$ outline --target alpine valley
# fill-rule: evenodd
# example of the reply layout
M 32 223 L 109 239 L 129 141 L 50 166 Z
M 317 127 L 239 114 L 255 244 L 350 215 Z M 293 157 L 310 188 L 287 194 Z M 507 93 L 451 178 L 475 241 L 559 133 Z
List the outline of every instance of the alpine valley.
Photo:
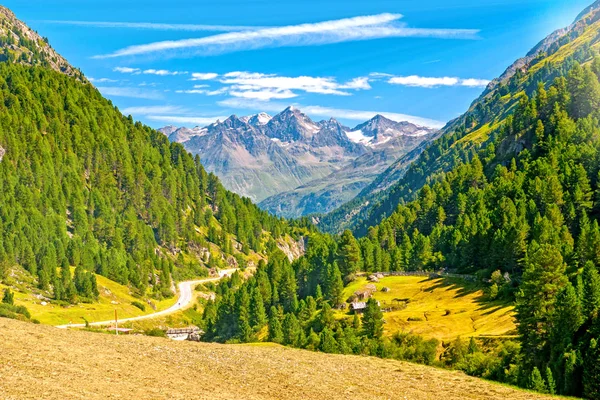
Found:
M 318 213 L 326 213 L 352 199 L 395 161 L 410 153 L 418 153 L 423 149 L 423 145 L 437 136 L 437 130 L 405 122 L 396 122 L 379 115 L 351 129 L 332 119 L 315 122 L 297 108 L 291 106 L 273 117 L 265 113 L 243 117 L 231 116 L 223 121 L 218 121 L 205 127 L 185 128 L 165 127 L 160 130 L 173 142 L 181 143 L 190 153 L 199 155 L 204 168 L 218 175 L 226 188 L 258 202 L 260 207 L 272 213 L 289 218 Z
M 585 8 L 570 26 L 551 34 L 489 84 L 467 111 L 438 131 L 378 116 L 351 129 L 334 120 L 315 122 L 293 106 L 276 115 L 232 116 L 204 127 L 154 129 L 125 115 L 95 86 L 99 81 L 84 75 L 8 9 L 0 6 L 0 397 L 11 399 L 117 398 L 298 399 L 542 399 L 563 396 L 600 400 L 600 0 Z M 127 29 L 180 30 L 228 29 L 211 42 L 281 31 L 281 27 L 238 32 L 246 27 L 127 24 Z M 361 32 L 406 32 L 404 26 L 372 25 L 372 17 L 360 17 Z M 136 69 L 138 73 L 173 78 L 173 71 Z M 298 30 L 323 29 L 332 25 L 305 23 Z M 111 56 L 92 59 L 109 65 Z M 113 29 L 116 23 L 96 23 Z M 172 40 L 149 48 L 172 45 Z

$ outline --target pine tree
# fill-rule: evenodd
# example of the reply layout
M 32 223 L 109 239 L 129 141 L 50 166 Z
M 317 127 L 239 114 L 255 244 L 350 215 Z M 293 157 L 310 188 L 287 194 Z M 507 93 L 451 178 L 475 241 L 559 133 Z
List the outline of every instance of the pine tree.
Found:
M 341 236 L 338 251 L 338 263 L 341 273 L 345 277 L 360 270 L 362 266 L 361 250 L 357 241 L 350 230 L 345 230 Z
M 518 329 L 521 339 L 524 361 L 532 366 L 540 365 L 543 361 L 548 359 L 549 353 L 548 343 L 551 325 L 551 318 L 554 312 L 557 296 L 562 287 L 566 285 L 565 266 L 561 254 L 554 246 L 545 244 L 536 249 L 529 255 L 526 268 L 523 275 L 523 279 L 516 309 L 517 311 Z
M 535 391 L 542 393 L 547 393 L 547 388 L 546 383 L 543 378 L 538 368 L 534 367 L 531 374 L 529 388 Z
M 10 305 L 14 305 L 14 295 L 9 288 L 6 288 L 3 293 L 2 303 Z
M 319 343 L 319 350 L 326 353 L 338 353 L 339 351 L 338 344 L 335 338 L 333 332 L 329 328 L 325 328 L 321 333 Z
M 583 375 L 583 397 L 590 399 L 600 399 L 600 345 L 597 338 L 592 338 L 589 343 L 589 346 L 584 356 Z
M 296 317 L 293 313 L 288 313 L 284 318 L 282 327 L 283 335 L 283 344 L 288 345 L 295 347 L 300 347 L 303 343 L 303 334 L 299 323 Z
M 269 327 L 269 336 L 268 334 L 269 341 L 276 343 L 283 343 L 283 335 L 281 321 L 280 321 L 277 309 L 273 305 L 270 310 Z
M 551 370 L 548 366 L 546 369 L 546 377 L 548 392 L 553 395 L 556 393 L 556 386 L 553 375 Z
M 366 307 L 363 314 L 362 322 L 363 330 L 366 336 L 370 338 L 380 338 L 383 334 L 383 314 L 378 303 L 375 299 L 371 298 L 367 301 Z
M 600 308 L 600 275 L 596 267 L 593 262 L 589 261 L 584 265 L 583 276 L 583 313 L 586 317 L 591 315 Z
M 266 312 L 262 296 L 258 288 L 254 288 L 252 293 L 252 297 L 250 303 L 250 325 L 256 330 L 261 328 L 267 321 Z
M 329 265 L 327 269 L 327 274 L 326 295 L 328 300 L 330 300 L 332 305 L 336 306 L 342 302 L 342 297 L 344 285 L 343 284 L 341 273 L 336 263 Z

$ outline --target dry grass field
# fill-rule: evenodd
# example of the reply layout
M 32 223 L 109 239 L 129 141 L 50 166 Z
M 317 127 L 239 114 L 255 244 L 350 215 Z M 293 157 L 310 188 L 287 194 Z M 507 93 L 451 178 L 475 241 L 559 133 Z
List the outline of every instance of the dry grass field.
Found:
M 543 399 L 543 396 L 465 376 L 461 373 L 396 361 L 354 356 L 331 355 L 268 345 L 226 345 L 171 341 L 167 339 L 138 336 L 116 336 L 82 331 L 68 330 L 4 319 L 0 319 L 0 398 L 5 399 L 249 399 L 445 399 Z
M 513 307 L 499 302 L 490 303 L 483 300 L 483 292 L 477 287 L 464 281 L 445 279 L 430 279 L 426 277 L 406 276 L 383 277 L 376 285 L 377 289 L 373 297 L 380 301 L 382 308 L 399 306 L 407 300 L 406 308 L 384 313 L 386 335 L 391 335 L 398 331 L 409 332 L 427 337 L 432 337 L 442 340 L 450 340 L 460 336 L 466 337 L 475 336 L 500 336 L 509 334 L 515 330 Z M 344 289 L 344 300 L 356 291 L 365 287 L 368 283 L 365 278 L 359 278 Z M 389 288 L 388 292 L 381 291 L 385 287 Z M 394 299 L 401 299 L 405 301 L 398 301 Z

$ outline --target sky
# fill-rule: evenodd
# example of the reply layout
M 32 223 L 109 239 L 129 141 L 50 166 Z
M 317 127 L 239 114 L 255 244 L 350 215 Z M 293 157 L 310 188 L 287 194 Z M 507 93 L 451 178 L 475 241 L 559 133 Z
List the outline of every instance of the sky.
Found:
M 515 60 L 524 55 L 538 42 L 554 30 L 568 25 L 593 0 L 419 0 L 307 0 L 299 1 L 277 0 L 142 0 L 5 0 L 4 4 L 33 29 L 49 40 L 51 45 L 73 65 L 81 69 L 97 88 L 123 112 L 156 128 L 171 124 L 177 126 L 205 125 L 233 114 L 240 116 L 263 112 L 273 115 L 290 105 L 295 105 L 315 120 L 335 118 L 352 128 L 377 114 L 438 128 L 463 113 L 483 90 L 488 81 L 498 76 Z

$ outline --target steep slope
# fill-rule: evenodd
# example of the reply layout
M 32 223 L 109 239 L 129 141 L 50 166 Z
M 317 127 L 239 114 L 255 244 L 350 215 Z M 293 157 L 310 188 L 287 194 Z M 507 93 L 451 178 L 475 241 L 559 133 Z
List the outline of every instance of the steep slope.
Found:
M 523 94 L 532 95 L 537 88 L 539 82 L 543 82 L 547 87 L 556 77 L 565 75 L 575 61 L 588 62 L 598 47 L 598 40 L 600 36 L 600 2 L 595 2 L 569 27 L 554 32 L 533 48 L 527 56 L 514 62 L 501 77 L 492 81 L 481 96 L 473 102 L 468 111 L 460 117 L 448 123 L 439 133 L 439 138 L 430 144 L 394 185 L 382 191 L 375 185 L 364 191 L 355 200 L 320 218 L 319 228 L 328 232 L 340 232 L 348 227 L 359 235 L 364 235 L 370 226 L 376 224 L 392 212 L 400 202 L 412 199 L 414 195 L 425 183 L 434 181 L 459 163 L 470 160 L 477 151 L 488 146 L 501 129 L 505 121 L 515 110 Z M 394 171 L 405 170 L 403 166 L 385 171 L 376 181 L 381 182 L 391 182 L 398 174 Z
M 0 146 L 4 149 L 0 167 L 0 279 L 10 279 L 14 267 L 23 267 L 35 280 L 43 300 L 72 303 L 83 300 L 95 301 L 99 294 L 96 280 L 92 272 L 130 286 L 137 296 L 151 296 L 157 299 L 172 296 L 171 281 L 208 274 L 208 268 L 257 262 L 264 254 L 266 244 L 291 232 L 289 225 L 259 209 L 248 200 L 225 190 L 216 176 L 207 173 L 199 162 L 176 143 L 171 143 L 161 133 L 125 117 L 85 79 L 69 75 L 70 67 L 59 68 L 60 72 L 43 62 L 47 50 L 37 51 L 37 43 L 23 40 L 21 50 L 35 58 L 26 63 L 10 58 L 0 65 Z M 12 44 L 4 43 L 5 48 L 12 49 Z
M 275 346 L 225 345 L 169 341 L 165 339 L 136 336 L 112 336 L 86 332 L 70 331 L 0 319 L 0 340 L 3 345 L 0 354 L 0 390 L 7 399 L 104 399 L 109 394 L 115 398 L 160 399 L 231 399 L 235 398 L 258 399 L 305 399 L 309 398 L 340 399 L 354 398 L 383 399 L 399 398 L 428 399 L 439 396 L 449 399 L 542 399 L 547 397 L 468 377 L 463 374 L 396 361 L 363 357 L 321 354 Z
M 224 121 L 220 121 L 203 128 L 197 127 L 193 129 L 165 127 L 160 130 L 172 141 L 183 143 L 187 150 L 199 155 L 206 168 L 220 177 L 227 188 L 258 201 L 263 209 L 284 217 L 298 217 L 309 214 L 327 212 L 351 199 L 395 160 L 435 136 L 435 130 L 404 122 L 394 122 L 379 115 L 353 129 L 344 126 L 334 119 L 315 122 L 295 107 L 290 107 L 273 117 L 263 113 L 240 118 L 233 116 Z
M 85 80 L 82 73 L 78 70 L 74 68 L 60 55 L 50 46 L 47 39 L 40 36 L 25 24 L 17 19 L 13 13 L 6 7 L 0 6 L 0 45 L 2 49 L 2 54 L 0 54 L 0 61 L 4 61 L 13 62 L 25 65 L 34 65 L 46 67 L 76 78 L 80 80 Z

